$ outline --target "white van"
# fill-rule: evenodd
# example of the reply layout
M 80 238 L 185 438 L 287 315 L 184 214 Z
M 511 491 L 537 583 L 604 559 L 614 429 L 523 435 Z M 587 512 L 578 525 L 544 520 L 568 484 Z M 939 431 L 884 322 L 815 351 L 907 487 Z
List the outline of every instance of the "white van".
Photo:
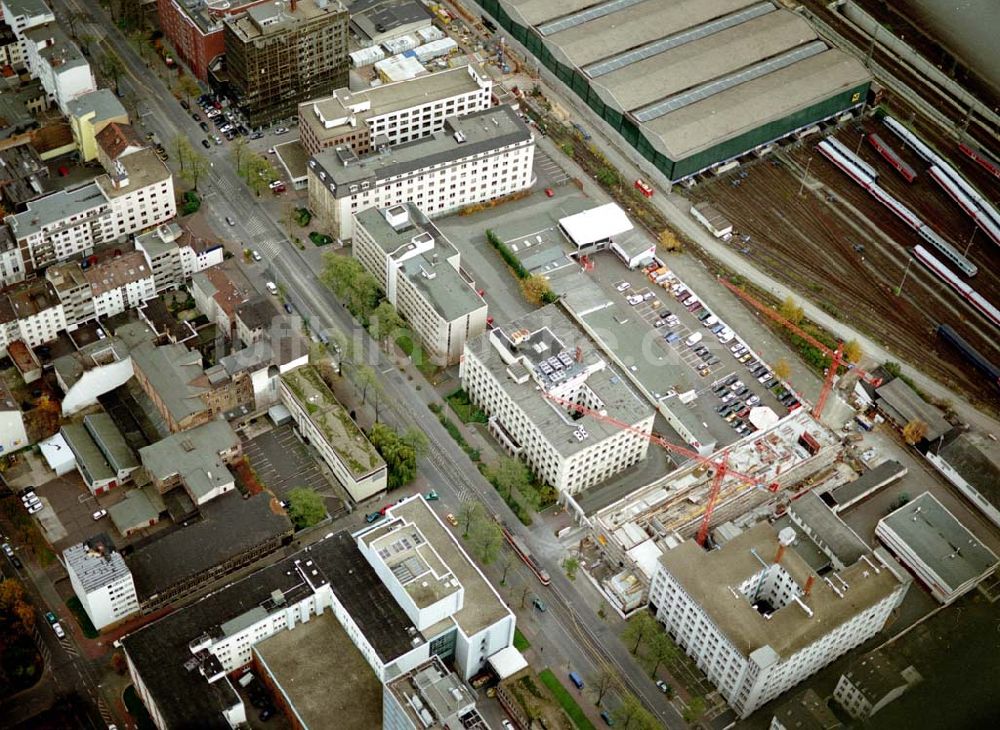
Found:
M 735 337 L 735 333 L 731 330 L 725 330 L 719 334 L 719 340 L 721 344 L 726 344 L 732 341 Z
M 711 315 L 705 319 L 703 323 L 704 326 L 709 329 L 719 323 L 718 319 L 715 315 Z
M 701 332 L 695 332 L 689 337 L 685 341 L 685 346 L 692 347 L 701 341 L 703 336 Z
M 265 285 L 269 293 L 276 296 L 278 293 L 278 289 L 275 283 L 268 281 Z

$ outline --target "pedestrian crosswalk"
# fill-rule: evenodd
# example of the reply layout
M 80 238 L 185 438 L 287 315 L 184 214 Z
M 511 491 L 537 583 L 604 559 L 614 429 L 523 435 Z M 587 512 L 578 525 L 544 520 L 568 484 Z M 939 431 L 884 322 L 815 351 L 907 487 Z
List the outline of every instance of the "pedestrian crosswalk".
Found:
M 98 708 L 103 720 L 110 726 L 115 723 L 115 719 L 107 705 L 103 697 L 98 697 Z
M 267 229 L 265 224 L 261 219 L 256 216 L 250 216 L 249 219 L 244 222 L 243 227 L 251 236 L 255 238 L 263 235 Z
M 62 647 L 68 654 L 75 657 L 79 656 L 79 652 L 72 642 L 67 637 L 59 640 Z

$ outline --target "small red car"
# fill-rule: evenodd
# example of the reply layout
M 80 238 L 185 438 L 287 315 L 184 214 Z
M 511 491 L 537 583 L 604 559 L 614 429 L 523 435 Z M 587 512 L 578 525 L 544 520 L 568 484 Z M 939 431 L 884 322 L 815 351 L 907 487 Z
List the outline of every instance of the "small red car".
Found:
M 546 196 L 550 198 L 555 196 L 554 189 L 550 188 L 546 188 L 544 192 Z

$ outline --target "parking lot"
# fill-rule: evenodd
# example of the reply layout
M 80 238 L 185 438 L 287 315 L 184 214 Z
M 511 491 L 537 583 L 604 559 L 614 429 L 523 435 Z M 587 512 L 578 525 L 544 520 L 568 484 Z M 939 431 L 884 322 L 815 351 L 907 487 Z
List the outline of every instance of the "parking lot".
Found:
M 271 491 L 281 500 L 285 500 L 292 489 L 299 487 L 310 488 L 327 497 L 329 514 L 337 514 L 342 507 L 342 503 L 334 488 L 306 447 L 295 434 L 291 425 L 284 425 L 261 434 L 243 444 L 244 453 L 262 485 Z
M 666 397 L 682 396 L 686 406 L 723 446 L 757 429 L 748 419 L 750 409 L 761 405 L 770 407 L 780 418 L 798 406 L 797 399 L 782 386 L 769 366 L 748 348 L 745 342 L 669 271 L 660 270 L 657 283 L 652 275 L 643 270 L 629 271 L 613 253 L 605 252 L 595 256 L 595 267 L 590 276 L 618 304 L 618 308 L 633 315 L 600 313 L 587 316 L 592 323 L 614 332 L 619 341 L 618 351 L 635 353 L 629 368 L 654 393 Z M 625 328 L 643 329 L 632 336 L 641 344 L 629 345 Z
M 542 188 L 547 187 L 555 187 L 563 185 L 569 181 L 570 177 L 566 172 L 547 152 L 536 146 L 533 166 L 537 179 L 537 185 Z

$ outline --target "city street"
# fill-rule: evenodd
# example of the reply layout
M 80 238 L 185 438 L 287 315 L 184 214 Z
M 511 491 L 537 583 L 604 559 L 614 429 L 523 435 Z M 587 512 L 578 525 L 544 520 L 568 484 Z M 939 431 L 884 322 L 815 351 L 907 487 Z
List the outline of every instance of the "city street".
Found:
M 280 227 L 237 176 L 224 145 L 206 151 L 212 165 L 198 186 L 207 197 L 206 205 L 218 231 L 225 231 L 224 217 L 231 216 L 238 223 L 233 228 L 247 246 L 259 250 L 265 259 L 268 278 L 285 289 L 314 332 L 332 328 L 350 335 L 361 347 L 355 348 L 382 377 L 385 391 L 382 419 L 396 428 L 415 427 L 427 434 L 430 453 L 418 463 L 419 477 L 442 494 L 442 508 L 457 512 L 460 502 L 472 499 L 482 502 L 490 513 L 502 516 L 536 550 L 552 576 L 552 587 L 543 590 L 553 618 L 559 618 L 550 629 L 547 625 L 544 661 L 554 667 L 572 667 L 585 676 L 597 674 L 598 662 L 607 662 L 618 669 L 625 684 L 668 726 L 683 727 L 680 716 L 631 656 L 623 644 L 596 614 L 598 603 L 579 594 L 576 585 L 563 576 L 558 562 L 564 551 L 541 519 L 529 530 L 521 527 L 507 507 L 426 407 L 434 398 L 434 389 L 411 367 L 413 384 L 409 384 L 395 362 L 378 349 L 319 280 L 314 263 L 286 242 Z M 195 142 L 205 137 L 191 117 L 183 111 L 165 83 L 151 71 L 101 9 L 73 0 L 58 0 L 56 9 L 71 8 L 97 20 L 80 25 L 102 41 L 95 55 L 102 53 L 106 43 L 114 47 L 125 67 L 125 75 L 134 88 L 143 90 L 145 111 L 140 122 L 140 130 L 156 132 L 170 151 L 170 141 L 183 134 Z M 264 292 L 263 265 L 243 266 L 247 276 L 259 292 Z M 509 580 L 529 580 L 530 572 L 519 563 L 509 574 Z M 169 165 L 177 172 L 173 154 Z

